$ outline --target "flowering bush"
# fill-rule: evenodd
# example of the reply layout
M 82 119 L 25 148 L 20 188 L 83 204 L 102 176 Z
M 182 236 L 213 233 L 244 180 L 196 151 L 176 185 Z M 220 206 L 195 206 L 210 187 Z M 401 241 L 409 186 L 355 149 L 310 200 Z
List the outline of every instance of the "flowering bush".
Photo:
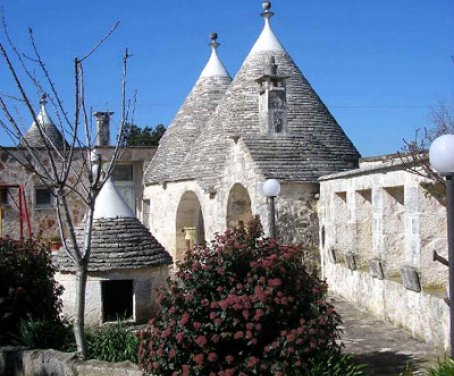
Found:
M 257 219 L 248 225 L 248 230 L 238 229 L 217 237 L 211 247 L 195 249 L 187 255 L 177 274 L 177 280 L 169 282 L 169 289 L 160 291 L 161 312 L 141 334 L 142 339 L 139 350 L 140 363 L 145 370 L 154 374 L 161 375 L 302 375 L 313 359 L 337 354 L 339 350 L 336 340 L 338 332 L 339 317 L 324 297 L 326 289 L 325 283 L 306 272 L 301 262 L 301 250 L 297 247 L 282 246 L 272 239 L 261 239 L 261 226 Z

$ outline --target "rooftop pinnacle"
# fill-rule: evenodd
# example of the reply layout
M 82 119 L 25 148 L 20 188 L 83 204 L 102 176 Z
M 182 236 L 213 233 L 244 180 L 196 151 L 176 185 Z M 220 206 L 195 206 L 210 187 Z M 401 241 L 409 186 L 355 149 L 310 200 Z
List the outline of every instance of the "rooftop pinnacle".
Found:
M 208 45 L 211 47 L 212 51 L 210 58 L 207 64 L 203 70 L 200 77 L 230 77 L 219 57 L 217 53 L 217 49 L 220 45 L 217 41 L 218 35 L 215 31 L 210 34 L 211 43 Z
M 270 11 L 271 7 L 271 2 L 266 1 L 262 3 L 263 13 L 262 11 L 261 15 L 264 19 L 265 23 L 262 32 L 259 37 L 252 49 L 250 53 L 253 54 L 257 52 L 270 51 L 284 51 L 284 49 L 272 30 L 270 24 L 270 20 L 274 13 Z

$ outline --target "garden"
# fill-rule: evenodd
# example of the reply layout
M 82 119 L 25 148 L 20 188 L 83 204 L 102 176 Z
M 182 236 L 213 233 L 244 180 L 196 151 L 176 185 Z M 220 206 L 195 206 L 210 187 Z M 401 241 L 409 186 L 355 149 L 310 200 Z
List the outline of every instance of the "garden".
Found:
M 305 269 L 301 247 L 280 245 L 275 239 L 263 238 L 260 222 L 254 219 L 247 227 L 225 232 L 205 247 L 197 247 L 187 253 L 177 272 L 175 280 L 169 280 L 168 287 L 159 291 L 160 314 L 150 320 L 146 327 L 139 330 L 120 320 L 117 324 L 87 329 L 86 338 L 88 351 L 87 358 L 114 362 L 129 361 L 139 366 L 146 374 L 181 376 L 204 375 L 264 375 L 353 376 L 368 375 L 367 366 L 357 363 L 352 355 L 343 353 L 339 340 L 341 333 L 341 318 L 327 299 L 327 284 Z M 50 245 L 36 241 L 20 242 L 4 239 L 0 243 L 0 345 L 24 346 L 30 348 L 51 348 L 68 352 L 76 351 L 70 322 L 61 316 L 61 300 L 62 288 L 54 281 L 55 269 L 51 261 Z M 454 375 L 454 362 L 447 358 L 436 367 L 427 370 L 427 376 Z M 413 374 L 410 368 L 402 376 Z

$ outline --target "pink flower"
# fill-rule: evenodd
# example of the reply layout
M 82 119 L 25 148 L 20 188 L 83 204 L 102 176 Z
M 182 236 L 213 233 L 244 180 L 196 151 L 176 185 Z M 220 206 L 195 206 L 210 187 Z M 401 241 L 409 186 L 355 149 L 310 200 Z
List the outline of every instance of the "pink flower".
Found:
M 198 365 L 201 365 L 204 361 L 204 354 L 202 353 L 200 353 L 193 356 L 193 358 L 194 362 Z
M 217 354 L 214 352 L 210 352 L 208 356 L 208 360 L 211 362 L 215 362 L 218 358 Z
M 248 368 L 252 368 L 258 363 L 258 359 L 256 357 L 252 356 L 253 357 L 249 357 L 247 361 L 247 366 Z
M 197 337 L 195 341 L 198 345 L 198 346 L 203 347 L 206 345 L 207 341 L 206 337 L 202 335 L 201 335 Z
M 234 361 L 234 357 L 231 355 L 227 355 L 225 358 L 226 362 L 229 364 L 230 364 Z
M 199 330 L 202 326 L 203 325 L 199 322 L 194 322 L 193 325 L 194 329 Z
M 211 311 L 209 316 L 210 320 L 214 320 L 217 316 L 215 312 Z
M 237 331 L 234 335 L 234 339 L 240 339 L 244 337 L 244 333 L 241 331 Z
M 176 355 L 176 351 L 175 349 L 171 349 L 169 352 L 169 358 L 171 359 L 175 357 Z
M 181 343 L 184 338 L 184 332 L 178 332 L 175 337 L 177 342 L 177 343 Z
M 281 285 L 282 283 L 281 279 L 277 278 L 273 279 L 271 279 L 268 281 L 268 285 L 271 287 L 277 287 Z
M 186 324 L 189 320 L 190 317 L 188 313 L 184 313 L 186 314 L 183 314 L 181 320 L 180 318 L 179 324 L 182 326 L 186 325 Z

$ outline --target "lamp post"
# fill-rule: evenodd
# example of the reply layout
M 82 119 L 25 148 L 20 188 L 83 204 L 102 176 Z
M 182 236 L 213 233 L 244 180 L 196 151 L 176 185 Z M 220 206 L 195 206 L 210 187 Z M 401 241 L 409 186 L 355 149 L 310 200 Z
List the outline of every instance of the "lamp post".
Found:
M 278 180 L 274 179 L 267 179 L 264 183 L 262 189 L 263 194 L 270 199 L 270 237 L 274 239 L 276 238 L 276 229 L 275 206 L 275 199 L 279 194 L 281 186 Z
M 430 146 L 429 155 L 430 162 L 432 166 L 440 175 L 445 177 L 446 191 L 447 225 L 448 253 L 449 265 L 449 295 L 450 317 L 450 357 L 454 359 L 454 135 L 448 134 L 436 138 Z

